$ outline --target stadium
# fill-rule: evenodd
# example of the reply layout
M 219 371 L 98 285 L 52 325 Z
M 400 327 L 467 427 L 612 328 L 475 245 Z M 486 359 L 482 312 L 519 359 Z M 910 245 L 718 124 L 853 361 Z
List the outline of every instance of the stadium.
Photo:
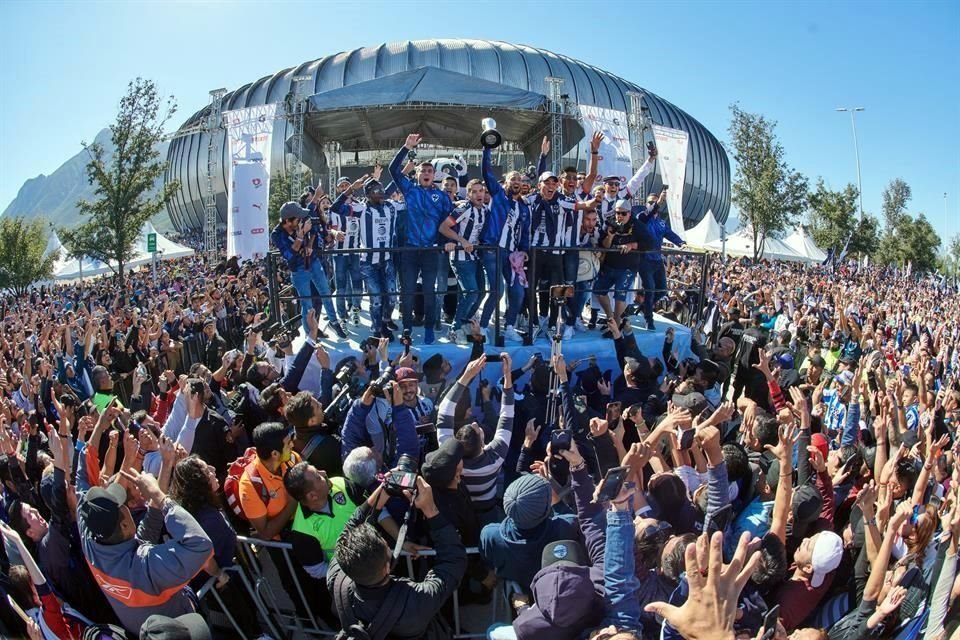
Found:
M 361 175 L 376 161 L 387 163 L 408 132 L 421 131 L 432 148 L 423 152 L 441 157 L 458 152 L 466 157 L 473 172 L 479 163 L 480 119 L 494 116 L 505 141 L 495 160 L 504 169 L 525 169 L 537 153 L 541 137 L 552 133 L 563 140 L 552 160 L 585 168 L 589 154 L 580 120 L 580 107 L 595 107 L 617 111 L 630 121 L 631 152 L 634 168 L 642 161 L 644 144 L 653 139 L 649 125 L 660 125 L 687 132 L 689 140 L 683 189 L 683 219 L 686 229 L 695 226 L 710 211 L 721 224 L 727 220 L 730 204 L 730 167 L 721 143 L 698 121 L 668 101 L 628 81 L 583 62 L 537 48 L 498 41 L 435 39 L 388 43 L 330 55 L 277 72 L 225 94 L 220 104 L 223 111 L 280 102 L 282 118 L 275 123 L 271 169 L 275 175 L 300 163 L 316 177 Z M 209 105 L 185 121 L 169 144 L 166 180 L 178 180 L 180 188 L 167 206 L 172 223 L 181 233 L 203 229 L 208 193 L 208 134 L 204 126 L 211 109 Z M 212 189 L 220 225 L 226 225 L 228 149 L 219 143 L 220 161 L 212 163 Z M 660 176 L 656 173 L 647 178 L 644 191 L 660 188 Z

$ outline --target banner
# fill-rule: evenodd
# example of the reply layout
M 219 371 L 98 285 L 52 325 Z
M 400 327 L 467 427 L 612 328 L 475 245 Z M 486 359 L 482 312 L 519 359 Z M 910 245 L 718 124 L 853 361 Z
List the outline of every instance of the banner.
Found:
M 688 136 L 687 132 L 656 125 L 652 126 L 658 154 L 657 163 L 660 172 L 662 184 L 669 186 L 666 199 L 671 229 L 682 238 L 686 238 L 683 220 L 683 196 L 688 148 Z
M 597 184 L 601 183 L 605 176 L 618 176 L 625 180 L 630 178 L 633 174 L 627 116 L 625 112 L 588 105 L 579 105 L 581 120 L 585 133 L 581 146 L 585 148 L 580 153 L 589 159 L 590 151 L 590 140 L 595 132 L 601 132 L 605 137 L 599 149 Z
M 237 256 L 244 259 L 252 259 L 265 256 L 269 249 L 268 206 L 269 201 L 270 161 L 274 121 L 277 108 L 276 102 L 271 104 L 224 112 L 223 119 L 229 144 L 230 162 L 227 226 L 227 257 Z

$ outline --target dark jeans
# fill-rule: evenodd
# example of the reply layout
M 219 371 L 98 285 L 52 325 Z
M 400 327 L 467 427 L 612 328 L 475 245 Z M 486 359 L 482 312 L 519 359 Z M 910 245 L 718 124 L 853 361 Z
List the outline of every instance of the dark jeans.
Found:
M 479 260 L 458 260 L 451 263 L 460 288 L 454 324 L 454 328 L 458 328 L 468 323 L 474 316 L 479 306 L 483 285 L 480 271 L 481 265 Z
M 363 285 L 360 269 L 360 254 L 338 254 L 333 256 L 336 288 L 337 289 L 336 308 L 339 317 L 345 318 L 348 301 L 356 309 L 360 308 Z
M 520 282 L 515 280 L 509 260 L 509 254 L 505 251 L 501 252 L 500 278 L 498 283 L 496 270 L 497 252 L 488 250 L 483 252 L 482 259 L 488 296 L 483 306 L 480 322 L 481 328 L 486 328 L 502 296 L 503 291 L 507 291 L 507 306 L 504 321 L 504 326 L 514 326 L 522 306 L 524 295 L 524 289 Z
M 644 318 L 649 322 L 653 322 L 653 311 L 655 302 L 667 294 L 667 285 L 665 268 L 662 259 L 654 261 L 645 259 L 640 261 L 640 275 L 644 291 Z
M 550 286 L 575 282 L 579 258 L 577 252 L 566 252 L 562 254 L 556 254 L 544 252 L 538 252 L 536 258 L 536 264 L 533 276 L 533 284 L 537 290 L 538 314 L 542 316 L 549 307 L 549 326 L 556 326 L 558 314 L 561 308 L 550 301 Z M 563 305 L 565 322 L 573 322 L 569 317 L 569 309 L 567 305 Z M 531 318 L 531 323 L 536 322 L 536 318 Z
M 373 264 L 366 262 L 360 262 L 360 274 L 367 287 L 370 297 L 371 328 L 375 331 L 380 330 L 390 318 L 394 308 L 396 296 L 396 276 L 392 260 L 388 260 Z
M 413 327 L 414 294 L 416 293 L 416 285 L 418 276 L 422 279 L 423 285 L 424 309 L 424 327 L 433 327 L 437 320 L 437 311 L 436 282 L 438 267 L 437 253 L 432 248 L 424 248 L 423 252 L 404 252 L 400 273 L 402 289 L 402 301 L 401 310 L 405 329 Z

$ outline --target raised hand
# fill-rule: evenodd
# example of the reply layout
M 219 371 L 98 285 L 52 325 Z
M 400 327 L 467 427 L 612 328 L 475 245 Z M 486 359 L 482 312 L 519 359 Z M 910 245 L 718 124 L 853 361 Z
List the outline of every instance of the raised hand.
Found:
M 408 150 L 412 150 L 422 141 L 422 137 L 420 134 L 412 133 L 407 136 L 404 145 Z
M 523 446 L 528 449 L 532 447 L 537 440 L 541 428 L 535 425 L 535 419 L 531 418 L 527 423 L 525 429 Z
M 469 385 L 472 380 L 482 372 L 486 364 L 486 357 L 483 353 L 479 358 L 468 363 L 468 364 L 460 378 L 460 382 L 465 385 Z
M 598 152 L 601 144 L 605 138 L 603 134 L 599 131 L 594 133 L 592 137 L 590 142 L 591 152 L 595 153 Z
M 777 445 L 765 445 L 765 449 L 774 454 L 781 462 L 785 460 L 789 461 L 793 451 L 794 446 L 799 438 L 799 429 L 794 425 L 781 425 L 779 428 L 779 441 Z
M 551 146 L 551 142 L 548 136 L 544 136 L 541 143 L 541 155 L 545 156 L 550 153 Z

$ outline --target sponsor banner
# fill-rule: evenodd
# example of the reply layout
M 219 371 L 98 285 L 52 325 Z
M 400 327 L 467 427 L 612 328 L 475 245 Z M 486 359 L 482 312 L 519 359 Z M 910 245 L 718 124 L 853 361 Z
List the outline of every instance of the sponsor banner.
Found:
M 581 104 L 579 108 L 585 135 L 581 142 L 582 154 L 589 159 L 590 153 L 590 141 L 595 131 L 604 134 L 604 139 L 599 149 L 597 185 L 607 176 L 617 176 L 624 180 L 628 179 L 633 175 L 627 115 L 625 112 L 616 110 Z M 561 167 L 554 167 L 553 171 L 558 171 Z
M 227 226 L 227 255 L 248 259 L 263 257 L 269 249 L 268 211 L 270 172 L 270 159 L 274 121 L 277 109 L 276 102 L 266 105 L 224 112 L 222 117 L 226 128 L 230 156 Z
M 685 231 L 683 221 L 683 196 L 688 148 L 688 136 L 687 132 L 658 125 L 652 125 L 657 150 L 657 166 L 660 172 L 662 184 L 669 185 L 666 201 L 671 229 L 681 237 L 685 239 Z

